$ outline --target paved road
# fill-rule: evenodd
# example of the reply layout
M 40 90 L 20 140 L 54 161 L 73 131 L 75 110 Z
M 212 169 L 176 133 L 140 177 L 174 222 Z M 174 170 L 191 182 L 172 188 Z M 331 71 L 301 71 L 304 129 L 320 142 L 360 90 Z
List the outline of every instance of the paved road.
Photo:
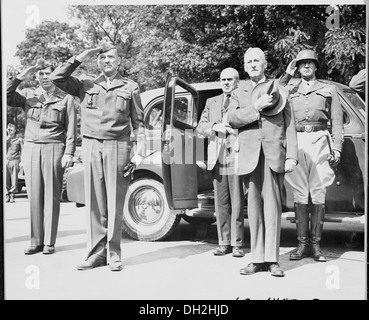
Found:
M 87 271 L 78 271 L 75 266 L 86 257 L 85 208 L 76 208 L 73 203 L 62 203 L 58 236 L 55 254 L 49 256 L 41 254 L 27 256 L 22 253 L 29 243 L 29 223 L 28 200 L 25 194 L 19 194 L 14 204 L 6 203 L 4 207 L 5 249 L 5 298 L 10 300 L 17 299 L 100 299 L 149 300 L 181 300 L 292 299 L 301 299 L 360 300 L 365 298 L 366 286 L 366 266 L 364 250 L 364 225 L 355 225 L 332 223 L 325 225 L 323 250 L 328 253 L 328 263 L 318 263 L 309 258 L 298 262 L 288 261 L 288 255 L 295 245 L 295 225 L 287 221 L 282 224 L 281 241 L 281 265 L 287 273 L 285 278 L 276 278 L 265 272 L 249 276 L 240 276 L 239 269 L 251 261 L 248 225 L 246 219 L 246 256 L 242 258 L 235 258 L 229 255 L 222 257 L 215 257 L 210 252 L 217 246 L 216 224 L 205 227 L 195 227 L 183 221 L 167 241 L 153 242 L 138 242 L 123 234 L 122 241 L 124 270 L 120 272 L 111 272 L 107 266 Z

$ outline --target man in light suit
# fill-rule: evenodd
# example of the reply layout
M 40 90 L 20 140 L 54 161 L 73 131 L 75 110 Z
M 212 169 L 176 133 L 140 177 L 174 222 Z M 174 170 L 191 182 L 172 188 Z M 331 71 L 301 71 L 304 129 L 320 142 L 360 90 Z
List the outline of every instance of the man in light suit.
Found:
M 244 220 L 243 203 L 244 194 L 242 185 L 242 181 L 239 176 L 235 175 L 234 168 L 234 154 L 235 132 L 228 124 L 224 123 L 224 116 L 230 106 L 234 106 L 238 105 L 236 98 L 232 93 L 237 87 L 239 80 L 239 75 L 236 69 L 230 68 L 226 68 L 221 73 L 220 78 L 223 94 L 208 99 L 197 128 L 198 133 L 209 138 L 207 169 L 212 171 L 217 219 L 217 226 L 219 246 L 212 253 L 217 256 L 222 256 L 232 252 L 233 257 L 243 257 L 244 253 L 242 249 L 244 233 Z
M 239 100 L 239 106 L 231 106 L 226 119 L 233 129 L 238 129 L 238 145 L 236 149 L 236 173 L 243 177 L 245 186 L 248 191 L 248 216 L 250 228 L 252 262 L 240 270 L 241 275 L 249 275 L 261 271 L 270 271 L 273 276 L 284 277 L 284 272 L 279 265 L 280 230 L 282 207 L 282 192 L 284 177 L 284 173 L 292 171 L 297 163 L 297 144 L 294 117 L 287 99 L 287 95 L 278 86 L 274 81 L 267 80 L 264 74 L 267 64 L 263 51 L 258 48 L 249 48 L 244 55 L 245 70 L 252 79 L 247 81 L 244 87 L 236 90 Z

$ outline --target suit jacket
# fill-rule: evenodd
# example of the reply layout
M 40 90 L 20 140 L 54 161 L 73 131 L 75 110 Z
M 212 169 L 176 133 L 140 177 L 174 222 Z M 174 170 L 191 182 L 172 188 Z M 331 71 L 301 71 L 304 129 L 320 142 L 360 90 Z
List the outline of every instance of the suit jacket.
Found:
M 226 135 L 217 133 L 212 129 L 212 126 L 217 123 L 222 123 L 222 111 L 224 94 L 222 94 L 217 96 L 207 99 L 206 104 L 197 127 L 197 132 L 202 135 L 209 138 L 207 150 L 208 150 L 207 169 L 211 171 L 214 167 L 219 157 L 220 151 L 222 146 L 225 142 L 226 138 Z M 235 97 L 232 92 L 228 109 L 232 106 L 235 107 L 238 103 Z M 231 134 L 230 138 L 231 146 L 235 144 L 235 136 Z
M 258 113 L 253 106 L 251 99 L 251 94 L 253 87 L 251 80 L 245 82 L 244 87 L 236 89 L 234 93 L 240 103 L 231 105 L 228 114 L 228 122 L 234 128 L 238 129 L 238 139 L 239 148 L 236 148 L 235 162 L 237 174 L 242 175 L 251 173 L 256 167 L 258 162 L 261 148 L 263 148 L 266 162 L 272 170 L 278 173 L 284 173 L 285 160 L 289 158 L 297 160 L 297 139 L 294 116 L 288 100 L 284 109 L 276 115 L 268 117 Z

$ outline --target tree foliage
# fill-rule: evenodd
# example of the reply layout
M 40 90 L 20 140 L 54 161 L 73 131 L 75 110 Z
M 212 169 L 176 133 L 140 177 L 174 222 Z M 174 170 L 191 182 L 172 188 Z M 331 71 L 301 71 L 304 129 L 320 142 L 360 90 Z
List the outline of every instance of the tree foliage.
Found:
M 243 64 L 243 54 L 248 47 L 259 47 L 265 51 L 268 62 L 267 75 L 274 77 L 280 76 L 290 62 L 302 48 L 312 48 L 316 50 L 319 58 L 319 77 L 347 84 L 353 75 L 365 66 L 365 5 L 339 5 L 339 26 L 328 29 L 326 24 L 329 14 L 325 5 L 89 5 L 69 6 L 70 15 L 78 20 L 79 24 L 73 26 L 63 23 L 46 21 L 35 28 L 26 31 L 26 40 L 19 44 L 17 54 L 21 59 L 22 65 L 29 65 L 40 56 L 54 59 L 59 63 L 89 47 L 97 46 L 100 41 L 108 41 L 121 47 L 123 52 L 123 63 L 120 70 L 122 74 L 138 82 L 142 91 L 163 86 L 169 74 L 178 76 L 189 82 L 216 81 L 222 69 L 229 66 L 239 69 L 241 78 L 247 78 Z M 82 64 L 76 74 L 83 72 L 93 76 L 98 74 L 96 62 L 92 61 Z
M 34 28 L 27 29 L 25 35 L 26 39 L 19 44 L 15 55 L 19 57 L 22 65 L 24 66 L 29 65 L 35 62 L 37 58 L 42 57 L 48 60 L 52 60 L 58 63 L 63 62 L 76 52 L 80 51 L 85 45 L 83 40 L 77 34 L 78 26 L 70 26 L 66 23 L 62 23 L 55 21 L 43 21 L 41 24 Z

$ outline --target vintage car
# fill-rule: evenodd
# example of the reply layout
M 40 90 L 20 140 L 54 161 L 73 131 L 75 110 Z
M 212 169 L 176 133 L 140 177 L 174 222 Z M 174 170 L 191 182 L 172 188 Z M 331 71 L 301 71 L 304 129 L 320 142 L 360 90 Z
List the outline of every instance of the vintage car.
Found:
M 222 92 L 219 82 L 198 83 L 190 85 L 178 78 L 170 77 L 165 88 L 155 89 L 141 93 L 141 98 L 145 113 L 145 120 L 147 143 L 147 156 L 132 175 L 124 206 L 123 219 L 124 230 L 134 239 L 145 241 L 152 241 L 164 239 L 174 230 L 181 218 L 190 223 L 203 222 L 213 223 L 216 218 L 211 174 L 206 168 L 207 154 L 207 140 L 196 133 L 196 127 L 207 99 Z M 362 99 L 346 85 L 334 83 L 337 87 L 344 114 L 344 142 L 341 163 L 336 173 L 336 180 L 328 190 L 326 202 L 327 211 L 326 220 L 331 221 L 363 222 L 364 214 L 365 133 L 365 105 Z M 68 200 L 76 202 L 78 206 L 84 205 L 83 164 L 83 158 L 80 164 L 76 163 L 69 172 L 66 185 Z M 293 221 L 293 199 L 291 187 L 285 182 L 286 199 L 283 208 L 283 217 Z M 247 214 L 247 203 L 245 208 Z

